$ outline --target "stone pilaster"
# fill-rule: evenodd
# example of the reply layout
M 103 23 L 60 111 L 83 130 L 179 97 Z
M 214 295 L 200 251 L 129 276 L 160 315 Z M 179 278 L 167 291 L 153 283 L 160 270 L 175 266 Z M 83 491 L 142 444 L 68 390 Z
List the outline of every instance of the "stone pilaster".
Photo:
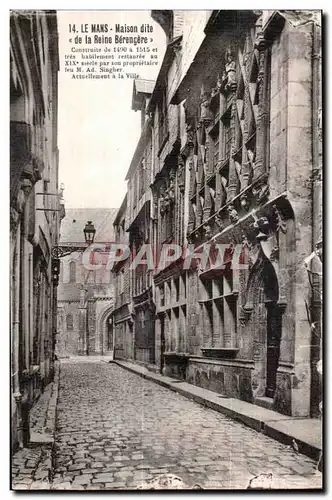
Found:
M 267 133 L 268 103 L 267 95 L 268 85 L 268 50 L 266 41 L 263 35 L 258 35 L 256 42 L 256 46 L 259 52 L 259 72 L 257 80 L 259 100 L 258 105 L 258 112 L 256 128 L 256 159 L 255 159 L 253 176 L 254 180 L 262 175 L 266 170 L 267 140 Z

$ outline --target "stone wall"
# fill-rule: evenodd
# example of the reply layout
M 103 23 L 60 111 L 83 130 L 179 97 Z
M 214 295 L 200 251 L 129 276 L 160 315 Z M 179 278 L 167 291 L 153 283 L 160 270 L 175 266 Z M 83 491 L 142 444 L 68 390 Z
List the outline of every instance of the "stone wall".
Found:
M 88 349 L 88 353 L 91 354 L 95 353 L 96 349 L 96 303 L 95 299 L 91 299 L 93 300 L 88 300 L 87 305 L 87 329 Z
M 267 157 L 267 163 L 270 205 L 278 201 L 283 221 L 267 238 L 262 248 L 271 260 L 277 279 L 278 297 L 276 306 L 280 309 L 282 329 L 276 387 L 273 408 L 287 415 L 310 416 L 310 383 L 312 376 L 310 365 L 312 338 L 306 310 L 306 298 L 308 294 L 308 278 L 304 264 L 305 259 L 313 250 L 312 188 L 311 177 L 312 173 L 313 127 L 312 117 L 313 109 L 312 93 L 313 75 L 312 55 L 313 23 L 304 23 L 296 27 L 279 17 L 279 31 L 269 32 L 270 48 L 270 76 L 268 85 L 270 98 Z M 238 285 L 234 289 L 238 290 L 237 325 L 233 344 L 239 349 L 235 361 L 219 362 L 190 361 L 187 371 L 187 380 L 200 386 L 253 402 L 265 396 L 267 361 L 267 312 L 263 297 L 259 298 L 260 288 L 253 292 L 257 298 L 251 316 L 242 323 L 239 319 L 246 300 L 249 272 L 238 273 Z M 187 304 L 189 352 L 197 356 L 202 356 L 201 348 L 209 343 L 206 319 L 198 302 L 198 290 L 199 278 L 196 272 L 190 272 L 188 278 L 190 293 Z M 226 242 L 235 237 L 236 232 L 230 229 Z M 176 369 L 168 367 L 168 373 L 176 376 Z M 243 366 L 248 361 L 250 368 Z
M 100 354 L 106 352 L 108 348 L 108 320 L 112 312 L 113 308 L 113 300 L 102 297 L 96 297 L 96 332 L 95 353 Z
M 76 355 L 80 354 L 80 335 L 79 312 L 79 302 L 58 302 L 58 312 L 57 316 L 58 322 L 57 332 L 56 353 L 58 357 L 76 356 Z M 66 320 L 68 315 L 72 315 L 73 319 L 73 330 L 67 330 L 67 322 Z
M 197 360 L 190 358 L 188 367 L 186 380 L 190 383 L 226 396 L 240 399 L 249 402 L 253 402 L 252 385 L 251 375 L 252 375 L 253 361 L 228 361 L 206 360 L 201 359 Z

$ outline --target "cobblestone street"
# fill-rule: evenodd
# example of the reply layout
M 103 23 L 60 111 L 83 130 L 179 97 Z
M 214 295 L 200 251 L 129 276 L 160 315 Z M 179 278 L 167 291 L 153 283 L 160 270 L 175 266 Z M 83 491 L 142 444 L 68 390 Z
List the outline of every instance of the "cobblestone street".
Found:
M 273 488 L 301 488 L 320 487 L 321 475 L 315 471 L 315 462 L 303 455 L 297 454 L 293 449 L 224 416 L 142 378 L 114 364 L 66 360 L 61 363 L 60 387 L 58 404 L 54 470 L 52 489 L 131 489 L 161 474 L 168 473 L 178 475 L 190 486 L 197 484 L 204 488 L 246 488 L 253 477 L 262 474 L 273 473 Z

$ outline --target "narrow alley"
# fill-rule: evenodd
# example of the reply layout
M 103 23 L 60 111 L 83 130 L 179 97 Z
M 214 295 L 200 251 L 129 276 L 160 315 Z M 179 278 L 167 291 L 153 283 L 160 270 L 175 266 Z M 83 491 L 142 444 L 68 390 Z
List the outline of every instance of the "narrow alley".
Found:
M 229 489 L 245 489 L 254 476 L 273 473 L 274 487 L 291 489 L 320 487 L 321 474 L 315 472 L 315 462 L 303 455 L 296 453 L 293 449 L 224 416 L 212 410 L 208 409 L 150 381 L 144 379 L 114 364 L 84 358 L 61 360 L 60 382 L 52 480 L 52 489 L 91 490 L 116 489 L 134 489 L 162 474 L 173 474 L 180 477 L 190 488 L 197 484 L 203 488 Z
M 323 240 L 323 10 L 217 9 L 177 9 L 159 10 L 10 10 L 10 255 L 9 259 L 10 395 L 10 490 L 126 491 L 139 490 L 323 490 L 324 457 L 323 422 L 324 413 Z

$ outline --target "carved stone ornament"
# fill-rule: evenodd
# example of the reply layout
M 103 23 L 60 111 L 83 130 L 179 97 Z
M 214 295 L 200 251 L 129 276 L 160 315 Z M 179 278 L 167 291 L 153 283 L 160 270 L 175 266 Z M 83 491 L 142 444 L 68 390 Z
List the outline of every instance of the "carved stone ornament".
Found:
M 236 75 L 236 63 L 233 55 L 231 50 L 229 48 L 226 52 L 225 57 L 225 69 L 223 78 L 224 82 L 224 86 L 225 90 L 233 91 L 235 90 L 237 86 Z
M 252 189 L 252 192 L 257 202 L 260 203 L 264 201 L 268 198 L 269 194 L 270 193 L 268 184 L 264 183 L 256 186 Z
M 165 212 L 165 200 L 163 192 L 160 193 L 159 203 L 159 207 L 160 215 L 163 216 Z
M 270 254 L 270 258 L 271 262 L 276 261 L 279 259 L 279 248 L 277 245 L 273 247 Z
M 211 238 L 212 237 L 212 233 L 211 226 L 209 224 L 205 224 L 207 225 L 204 225 L 204 231 L 205 235 L 207 238 Z
M 285 234 L 287 230 L 287 225 L 281 213 L 277 207 L 276 205 L 273 205 L 274 214 L 275 214 L 277 221 L 277 231 L 280 231 Z
M 235 250 L 236 245 L 237 247 L 237 240 L 232 236 L 230 236 L 229 241 L 229 251 L 232 256 L 234 252 Z
M 256 238 L 258 241 L 267 239 L 268 233 L 270 228 L 270 224 L 267 218 L 267 217 L 264 216 L 256 220 L 253 225 L 254 228 L 257 232 Z
M 263 32 L 259 32 L 256 37 L 255 44 L 255 48 L 259 50 L 259 51 L 263 51 L 266 48 L 267 42 L 264 36 L 264 34 Z
M 12 231 L 16 230 L 19 220 L 19 212 L 12 207 L 10 207 L 10 227 L 11 231 Z
M 171 202 L 168 189 L 166 189 L 164 197 L 164 205 L 165 211 L 167 211 L 171 203 Z
M 23 211 L 26 200 L 32 187 L 31 183 L 28 179 L 24 179 L 21 183 L 20 189 L 17 196 L 17 200 L 16 204 L 17 210 L 20 213 L 24 212 Z
M 245 309 L 242 307 L 240 308 L 239 321 L 242 326 L 245 326 L 248 322 L 251 316 L 253 310 L 248 308 L 246 309 Z
M 193 241 L 193 237 L 190 231 L 187 231 L 187 239 L 188 243 L 192 243 Z
M 187 144 L 189 148 L 192 148 L 194 145 L 195 136 L 195 132 L 193 127 L 191 124 L 187 124 L 186 127 Z
M 242 235 L 242 246 L 243 246 L 249 249 L 250 251 L 253 245 L 252 244 L 248 239 L 247 234 L 246 236 L 243 232 Z
M 155 190 L 153 194 L 153 199 L 154 213 L 157 214 L 158 208 L 158 194 Z
M 33 278 L 33 295 L 38 296 L 40 288 L 41 282 L 41 277 L 39 276 Z
M 249 176 L 250 174 L 252 175 L 255 169 L 255 165 L 254 158 L 255 155 L 254 152 L 249 149 L 247 151 L 248 158 L 249 170 Z
M 169 204 L 172 204 L 175 200 L 175 188 L 173 174 L 170 177 L 168 191 Z
M 185 189 L 185 162 L 181 154 L 178 157 L 178 183 L 179 189 L 181 193 L 184 193 Z
M 222 82 L 219 74 L 218 73 L 217 81 L 215 87 L 214 86 L 211 92 L 211 97 L 213 97 L 218 94 L 219 94 L 222 87 Z
M 228 210 L 230 222 L 234 224 L 235 223 L 239 220 L 239 216 L 237 211 L 235 209 L 233 205 L 232 204 L 228 206 L 227 210 Z
M 249 203 L 248 196 L 247 194 L 243 194 L 240 199 L 241 206 L 244 210 L 248 211 L 249 209 Z
M 217 214 L 215 217 L 215 222 L 219 228 L 219 229 L 223 229 L 224 227 L 223 221 L 220 215 Z
M 209 126 L 213 118 L 213 116 L 212 112 L 210 108 L 210 98 L 208 93 L 206 92 L 202 92 L 201 97 L 201 101 L 200 110 L 201 108 L 200 117 L 200 122 L 205 126 Z

